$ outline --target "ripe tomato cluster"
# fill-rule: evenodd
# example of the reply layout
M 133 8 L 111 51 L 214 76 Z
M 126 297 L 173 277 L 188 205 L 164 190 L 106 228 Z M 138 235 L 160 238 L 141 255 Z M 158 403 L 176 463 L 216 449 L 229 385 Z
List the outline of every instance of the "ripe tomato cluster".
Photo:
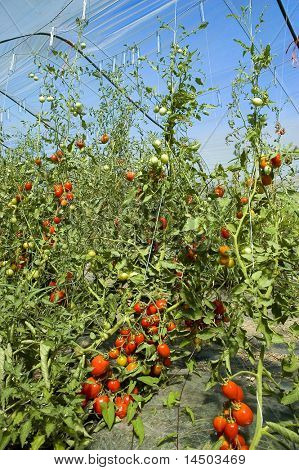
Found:
M 166 321 L 161 315 L 165 310 L 167 305 L 167 299 L 159 299 L 154 302 L 146 303 L 137 302 L 133 307 L 134 316 L 139 316 L 133 329 L 124 324 L 117 332 L 114 345 L 105 356 L 100 354 L 93 358 L 90 364 L 92 368 L 90 377 L 84 382 L 81 392 L 85 397 L 82 406 L 86 406 L 89 400 L 93 400 L 93 409 L 98 415 L 102 415 L 102 404 L 112 402 L 115 408 L 115 415 L 122 419 L 126 416 L 129 403 L 134 401 L 134 395 L 139 394 L 139 388 L 134 387 L 132 394 L 125 393 L 133 374 L 134 377 L 148 375 L 154 377 L 159 377 L 165 367 L 171 367 L 171 350 L 164 337 L 159 336 L 159 324 Z M 166 326 L 167 335 L 176 329 L 175 321 L 167 321 Z M 145 345 L 152 348 L 151 359 L 147 359 Z
M 226 267 L 230 268 L 234 267 L 235 263 L 234 259 L 231 255 L 230 257 L 231 250 L 229 246 L 227 245 L 221 245 L 219 248 L 219 256 L 220 254 L 219 260 L 219 264 Z
M 247 444 L 243 435 L 239 433 L 239 427 L 245 427 L 251 425 L 253 420 L 253 413 L 251 409 L 247 404 L 243 402 L 244 394 L 243 389 L 237 384 L 230 380 L 224 382 L 221 388 L 222 393 L 229 401 L 225 402 L 222 414 L 221 414 L 213 418 L 213 427 L 217 433 L 217 437 L 222 439 L 222 444 L 220 448 L 222 450 L 249 450 L 249 446 Z
M 260 164 L 259 162 L 262 185 L 266 186 L 271 185 L 273 180 L 274 174 L 274 169 L 279 169 L 282 164 L 281 156 L 279 153 L 274 156 L 275 157 L 269 158 L 263 155 L 260 159 Z

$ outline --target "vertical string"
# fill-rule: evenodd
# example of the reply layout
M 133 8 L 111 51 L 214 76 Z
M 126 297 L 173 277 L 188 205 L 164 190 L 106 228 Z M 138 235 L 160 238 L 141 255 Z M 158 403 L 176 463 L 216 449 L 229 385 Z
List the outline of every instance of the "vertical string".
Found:
M 175 0 L 174 17 L 174 36 L 173 40 L 174 44 L 176 44 L 177 28 L 177 0 Z

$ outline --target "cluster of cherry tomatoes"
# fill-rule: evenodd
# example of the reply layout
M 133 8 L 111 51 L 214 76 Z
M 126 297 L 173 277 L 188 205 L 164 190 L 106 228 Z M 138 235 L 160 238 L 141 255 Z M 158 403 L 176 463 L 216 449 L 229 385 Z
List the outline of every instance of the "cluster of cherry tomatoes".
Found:
M 89 400 L 93 400 L 93 408 L 95 413 L 101 417 L 103 409 L 103 403 L 107 404 L 111 401 L 114 402 L 116 410 L 115 415 L 121 419 L 122 419 L 126 416 L 129 403 L 133 400 L 133 396 L 129 394 L 117 394 L 121 388 L 121 382 L 116 378 L 112 377 L 111 365 L 109 360 L 102 355 L 97 355 L 92 360 L 90 365 L 92 366 L 91 375 L 82 385 L 81 394 L 85 397 L 82 403 L 83 408 L 87 405 Z M 139 390 L 136 386 L 133 390 L 132 394 L 138 394 Z
M 264 186 L 267 186 L 271 184 L 274 176 L 274 169 L 279 168 L 282 164 L 281 156 L 280 154 L 276 154 L 275 156 L 270 159 L 266 156 L 262 156 L 260 160 L 260 167 L 261 179 Z
M 93 358 L 91 362 L 91 375 L 82 386 L 81 392 L 85 397 L 82 404 L 84 408 L 90 399 L 94 400 L 93 409 L 98 415 L 102 415 L 102 403 L 114 402 L 116 416 L 122 419 L 126 416 L 129 403 L 134 400 L 134 394 L 139 394 L 139 389 L 135 386 L 131 394 L 124 393 L 128 386 L 127 380 L 134 372 L 141 375 L 149 375 L 153 377 L 159 377 L 164 367 L 170 367 L 171 363 L 170 357 L 171 353 L 169 346 L 159 334 L 159 323 L 164 320 L 161 316 L 167 305 L 166 299 L 159 299 L 148 304 L 136 303 L 133 307 L 134 314 L 140 317 L 135 324 L 134 329 L 124 326 L 118 330 L 114 345 L 105 356 L 100 354 Z M 149 368 L 145 358 L 143 344 L 153 345 L 153 360 Z M 177 327 L 173 321 L 169 321 L 166 326 L 167 333 L 172 331 Z
M 247 444 L 243 435 L 239 433 L 239 427 L 246 427 L 252 424 L 254 414 L 251 409 L 247 404 L 243 402 L 244 394 L 242 389 L 238 384 L 228 379 L 222 386 L 221 389 L 224 396 L 229 400 L 224 405 L 222 414 L 217 416 L 213 420 L 213 426 L 217 434 L 218 438 L 223 438 L 220 450 L 249 450 L 249 446 Z

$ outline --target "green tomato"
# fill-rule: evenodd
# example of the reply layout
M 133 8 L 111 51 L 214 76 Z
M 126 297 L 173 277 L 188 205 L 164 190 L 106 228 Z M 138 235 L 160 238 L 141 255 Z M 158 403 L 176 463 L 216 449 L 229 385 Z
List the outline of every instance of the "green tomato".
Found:
M 110 167 L 108 166 L 110 165 L 104 165 L 103 168 L 103 170 L 108 171 Z
M 258 97 L 255 97 L 251 99 L 251 102 L 254 106 L 259 107 L 263 106 L 263 101 L 262 99 Z
M 124 281 L 128 280 L 129 276 L 129 273 L 125 272 L 120 272 L 118 275 L 118 280 L 123 281 Z
M 80 46 L 83 51 L 86 47 L 86 43 L 85 42 L 81 42 L 80 45 Z
M 270 165 L 266 165 L 264 168 L 264 172 L 266 175 L 270 175 L 272 172 L 272 167 Z
M 107 321 L 106 320 L 103 324 L 103 329 L 106 331 L 110 329 L 111 327 L 110 323 Z
M 166 115 L 167 113 L 167 108 L 165 107 L 161 107 L 159 110 L 159 114 L 162 116 Z
M 16 205 L 17 204 L 17 200 L 18 199 L 15 198 L 11 199 L 10 204 L 12 205 Z
M 82 103 L 80 102 L 76 102 L 75 105 L 75 107 L 77 110 L 82 108 Z
M 10 220 L 12 221 L 10 222 L 14 224 L 17 223 L 17 218 L 13 216 Z
M 27 250 L 29 247 L 29 243 L 28 242 L 24 242 L 23 244 L 23 248 Z
M 159 107 L 157 104 L 153 109 L 153 112 L 157 114 L 158 113 L 160 108 Z
M 33 270 L 35 271 L 32 271 L 31 275 L 33 279 L 38 279 L 40 276 L 40 274 L 38 270 Z
M 169 158 L 167 154 L 165 153 L 163 153 L 160 158 L 160 159 L 163 164 L 167 164 L 169 162 Z
M 252 251 L 250 247 L 245 247 L 242 251 L 242 253 L 248 255 L 252 254 Z
M 89 250 L 87 254 L 87 256 L 91 258 L 96 256 L 96 252 L 93 250 Z
M 159 149 L 160 148 L 162 143 L 161 140 L 157 139 L 154 140 L 152 145 L 153 145 L 155 149 Z
M 154 166 L 158 165 L 159 161 L 159 160 L 156 156 L 152 156 L 154 157 L 151 157 L 150 162 L 150 164 Z
M 10 268 L 6 270 L 6 274 L 9 278 L 10 277 L 14 275 L 14 273 L 13 269 Z
M 42 104 L 43 103 L 46 101 L 46 98 L 42 95 L 39 96 L 39 100 Z

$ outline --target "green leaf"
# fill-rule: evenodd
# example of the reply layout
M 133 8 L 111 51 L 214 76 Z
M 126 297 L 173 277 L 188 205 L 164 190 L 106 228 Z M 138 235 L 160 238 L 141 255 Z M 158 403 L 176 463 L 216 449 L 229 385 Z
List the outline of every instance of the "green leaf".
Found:
M 41 366 L 41 370 L 45 385 L 48 390 L 50 389 L 49 371 L 48 368 L 48 358 L 51 347 L 42 341 L 40 344 L 40 350 Z
M 298 401 L 299 401 L 299 386 L 297 383 L 297 387 L 287 394 L 285 394 L 281 400 L 281 403 L 284 405 L 289 405 Z
M 186 414 L 190 417 L 192 423 L 194 426 L 195 420 L 195 416 L 193 410 L 188 406 L 186 406 L 184 410 Z
M 22 448 L 23 448 L 30 433 L 32 429 L 32 421 L 30 420 L 28 420 L 21 426 L 20 431 L 20 440 Z
M 169 408 L 171 408 L 179 403 L 179 400 L 180 392 L 176 391 L 170 391 L 166 400 L 163 404 Z
M 45 426 L 45 428 L 46 436 L 49 437 L 56 428 L 56 423 L 53 421 L 54 422 L 48 421 Z
M 109 430 L 111 429 L 114 423 L 115 417 L 115 410 L 114 403 L 110 401 L 108 402 L 110 403 L 102 403 L 101 406 L 103 418 L 107 425 Z
M 257 281 L 262 275 L 262 271 L 256 271 L 258 272 L 254 272 L 251 277 L 254 281 Z
M 176 439 L 177 437 L 177 433 L 175 432 L 173 433 L 171 433 L 167 435 L 158 441 L 157 446 L 159 446 L 166 442 L 168 442 Z
M 142 444 L 145 435 L 144 431 L 144 427 L 143 422 L 140 416 L 139 416 L 134 420 L 132 421 L 134 432 L 138 438 L 139 440 L 139 444 Z
M 31 444 L 30 450 L 37 450 L 42 446 L 45 441 L 46 436 L 44 435 L 37 434 L 34 438 Z
M 193 231 L 197 230 L 200 224 L 200 218 L 198 217 L 196 218 L 189 218 L 185 224 L 183 228 L 183 231 Z
M 299 444 L 299 435 L 293 431 L 292 431 L 287 428 L 276 423 L 271 422 L 267 422 L 267 424 L 271 430 L 281 435 L 292 442 L 296 444 Z
M 137 380 L 151 386 L 157 385 L 159 381 L 159 378 L 157 378 L 146 376 L 140 376 L 142 377 L 138 377 Z
M 133 418 L 135 416 L 138 405 L 138 403 L 136 402 L 130 402 L 130 403 L 127 410 L 127 423 L 129 424 Z

